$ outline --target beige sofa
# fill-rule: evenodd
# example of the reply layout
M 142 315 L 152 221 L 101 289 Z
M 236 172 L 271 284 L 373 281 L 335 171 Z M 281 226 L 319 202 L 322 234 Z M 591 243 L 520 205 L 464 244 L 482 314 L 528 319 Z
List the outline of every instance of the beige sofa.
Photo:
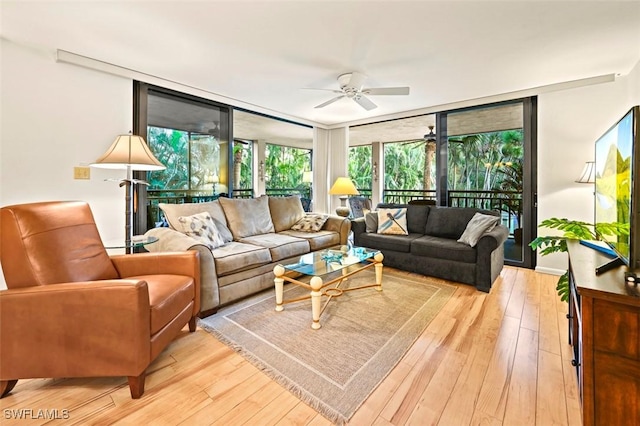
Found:
M 276 197 L 263 196 L 252 199 L 232 199 L 222 198 L 213 202 L 186 204 L 159 204 L 171 228 L 153 228 L 144 235 L 158 237 L 159 241 L 144 247 L 151 252 L 194 250 L 200 252 L 201 286 L 201 317 L 213 314 L 221 306 L 273 286 L 273 267 L 278 264 L 306 253 L 338 245 L 346 244 L 351 225 L 348 219 L 330 215 L 320 230 L 312 232 L 290 229 L 303 218 L 308 220 L 313 218 L 312 214 L 305 214 L 298 196 Z M 224 244 L 218 247 L 210 248 L 198 239 L 185 234 L 185 219 L 201 212 L 208 212 L 225 240 Z

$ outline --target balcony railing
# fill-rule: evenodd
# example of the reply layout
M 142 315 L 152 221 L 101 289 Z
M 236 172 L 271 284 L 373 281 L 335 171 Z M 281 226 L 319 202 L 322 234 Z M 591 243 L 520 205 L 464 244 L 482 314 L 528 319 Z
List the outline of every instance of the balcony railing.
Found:
M 406 190 L 384 189 L 383 194 L 383 202 L 386 203 L 407 204 L 410 201 L 414 199 L 429 199 L 436 200 L 436 190 Z
M 158 206 L 159 203 L 175 204 L 188 203 L 198 203 L 212 201 L 217 199 L 221 196 L 226 196 L 226 194 L 214 194 L 210 192 L 201 190 L 160 190 L 155 189 L 147 191 L 147 227 L 151 228 L 162 223 L 163 219 L 161 212 Z M 310 198 L 310 188 L 280 188 L 276 189 L 268 188 L 266 190 L 267 195 L 272 196 L 300 195 L 301 197 Z M 251 198 L 255 195 L 252 187 L 245 189 L 233 189 L 233 198 Z

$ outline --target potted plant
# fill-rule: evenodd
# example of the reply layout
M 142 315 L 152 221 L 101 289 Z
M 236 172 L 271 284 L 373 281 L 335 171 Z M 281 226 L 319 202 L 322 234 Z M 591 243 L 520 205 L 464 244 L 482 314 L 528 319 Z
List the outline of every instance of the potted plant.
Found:
M 550 236 L 538 237 L 532 241 L 529 245 L 533 250 L 540 250 L 540 254 L 543 256 L 554 253 L 563 252 L 567 252 L 567 240 L 599 240 L 598 236 L 620 236 L 629 235 L 629 226 L 618 222 L 590 224 L 586 222 L 571 220 L 564 218 L 551 218 L 545 220 L 540 223 L 540 227 L 545 228 L 556 229 L 564 233 L 559 236 Z M 556 291 L 563 301 L 568 301 L 569 293 L 568 270 L 559 278 L 556 288 Z

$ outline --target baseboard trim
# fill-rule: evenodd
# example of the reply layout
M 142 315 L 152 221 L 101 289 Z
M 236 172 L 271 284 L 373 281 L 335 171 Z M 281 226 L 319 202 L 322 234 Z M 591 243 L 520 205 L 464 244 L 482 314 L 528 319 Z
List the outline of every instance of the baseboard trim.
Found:
M 551 268 L 536 266 L 535 271 L 539 273 L 561 276 L 562 275 L 567 271 L 565 270 L 558 269 L 554 268 Z

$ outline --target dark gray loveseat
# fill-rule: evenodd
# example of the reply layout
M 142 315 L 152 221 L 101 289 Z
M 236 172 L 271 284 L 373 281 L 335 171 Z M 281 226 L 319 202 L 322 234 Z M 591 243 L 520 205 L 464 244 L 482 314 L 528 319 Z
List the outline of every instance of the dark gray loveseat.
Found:
M 504 263 L 504 251 L 503 244 L 508 236 L 508 229 L 500 224 L 481 237 L 475 247 L 458 242 L 468 223 L 477 211 L 484 214 L 498 215 L 498 212 L 468 208 L 441 207 L 422 205 L 382 205 L 378 207 L 407 207 L 407 229 L 409 235 L 384 235 L 366 231 L 365 217 L 352 220 L 352 227 L 355 245 L 377 249 L 383 253 L 385 265 L 404 270 L 472 285 L 483 292 L 489 292 L 492 284 L 499 275 Z

